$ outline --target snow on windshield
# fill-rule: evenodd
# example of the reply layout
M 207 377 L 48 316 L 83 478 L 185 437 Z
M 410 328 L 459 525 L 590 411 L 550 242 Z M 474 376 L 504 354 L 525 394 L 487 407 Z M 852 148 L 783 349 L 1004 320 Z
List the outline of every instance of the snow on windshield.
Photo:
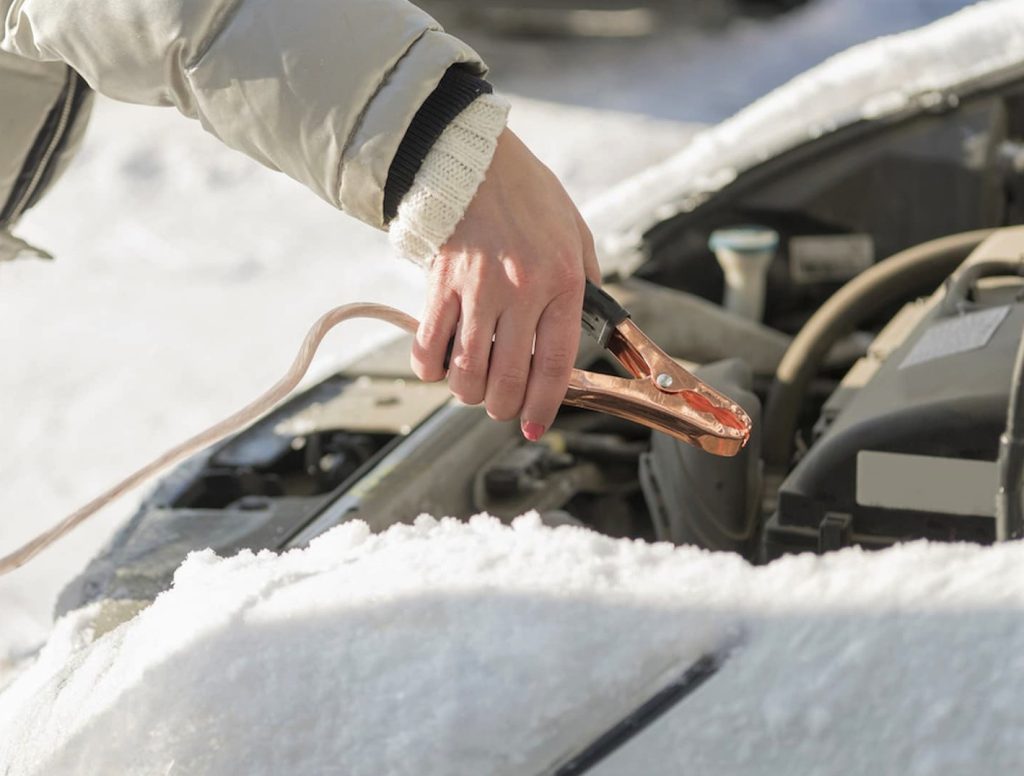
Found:
M 1024 545 L 989 548 L 913 544 L 873 554 L 851 549 L 828 557 L 798 556 L 755 569 L 735 556 L 608 538 L 580 528 L 545 528 L 534 515 L 507 526 L 484 516 L 467 523 L 427 518 L 371 536 L 363 523 L 341 525 L 303 550 L 219 559 L 209 551 L 190 555 L 169 591 L 129 623 L 92 639 L 94 607 L 61 622 L 39 660 L 10 686 L 0 718 L 0 759 L 10 774 L 115 773 L 152 774 L 526 774 L 539 772 L 636 707 L 657 680 L 738 639 L 720 672 L 595 772 L 608 774 L 878 772 L 918 773 L 1003 772 L 1021 764 L 1024 717 Z

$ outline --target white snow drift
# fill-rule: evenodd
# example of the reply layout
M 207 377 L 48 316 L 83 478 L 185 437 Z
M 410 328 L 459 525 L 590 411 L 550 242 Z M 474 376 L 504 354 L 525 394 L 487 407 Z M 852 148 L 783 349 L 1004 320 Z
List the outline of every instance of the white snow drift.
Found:
M 737 557 L 608 538 L 577 528 L 548 529 L 529 516 L 510 527 L 483 516 L 468 523 L 428 518 L 372 536 L 362 522 L 342 525 L 303 550 L 219 559 L 210 551 L 190 555 L 167 592 L 133 621 L 93 639 L 94 608 L 62 620 L 38 662 L 8 688 L 0 717 L 0 759 L 11 776 L 111 773 L 152 774 L 533 774 L 592 739 L 609 721 L 633 708 L 664 676 L 679 672 L 697 656 L 738 641 L 720 673 L 600 769 L 606 773 L 899 773 L 1005 773 L 1024 764 L 1024 571 L 1024 544 L 995 547 L 909 545 L 873 555 L 852 549 L 826 558 L 799 556 L 754 569 Z

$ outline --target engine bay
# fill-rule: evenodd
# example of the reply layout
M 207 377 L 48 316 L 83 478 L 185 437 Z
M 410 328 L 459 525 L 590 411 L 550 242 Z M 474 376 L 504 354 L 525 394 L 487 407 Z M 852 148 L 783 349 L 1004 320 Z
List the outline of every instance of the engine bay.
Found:
M 540 442 L 525 441 L 514 423 L 496 423 L 482 409 L 452 403 L 444 385 L 418 383 L 408 367 L 409 338 L 402 336 L 299 394 L 246 430 L 183 464 L 162 480 L 106 547 L 60 595 L 58 614 L 102 598 L 148 601 L 169 586 L 174 570 L 189 551 L 210 547 L 219 553 L 299 547 L 343 521 L 360 519 L 376 532 L 424 513 L 465 518 L 483 511 L 507 520 L 534 509 L 546 524 L 584 526 L 611 536 L 689 544 L 765 562 L 792 552 L 825 552 L 852 545 L 876 549 L 912 539 L 990 543 L 1000 534 L 996 492 L 1007 485 L 1000 440 L 1017 392 L 1012 374 L 1024 327 L 1024 230 L 1019 170 L 1024 164 L 1024 88 L 1018 80 L 885 122 L 865 122 L 831 133 L 754 167 L 713 196 L 698 197 L 645 232 L 632 271 L 614 271 L 604 287 L 669 355 L 742 406 L 754 422 L 754 434 L 739 456 L 720 459 L 626 420 L 566 406 Z M 749 225 L 772 235 L 759 306 L 740 315 L 730 298 L 729 268 L 715 260 L 714 234 Z M 578 367 L 613 375 L 621 367 L 592 342 L 581 346 Z

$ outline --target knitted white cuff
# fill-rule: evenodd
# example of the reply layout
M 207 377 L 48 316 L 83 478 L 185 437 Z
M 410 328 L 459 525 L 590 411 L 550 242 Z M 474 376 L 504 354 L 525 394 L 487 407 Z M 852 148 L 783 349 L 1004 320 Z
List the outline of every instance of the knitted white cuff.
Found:
M 505 126 L 510 106 L 505 98 L 485 93 L 476 99 L 452 120 L 429 151 L 414 179 L 412 186 L 402 200 L 389 227 L 390 242 L 399 255 L 426 266 L 451 236 L 484 178 L 495 151 L 497 140 Z

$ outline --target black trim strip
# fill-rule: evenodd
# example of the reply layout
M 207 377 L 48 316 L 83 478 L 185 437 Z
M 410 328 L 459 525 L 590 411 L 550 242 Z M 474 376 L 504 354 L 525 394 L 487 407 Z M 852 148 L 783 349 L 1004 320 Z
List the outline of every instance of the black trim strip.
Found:
M 619 749 L 658 719 L 671 708 L 695 691 L 717 672 L 728 656 L 728 652 L 717 654 L 707 654 L 702 656 L 677 679 L 651 697 L 633 712 L 619 721 L 595 739 L 579 753 L 553 770 L 553 776 L 579 776 Z

